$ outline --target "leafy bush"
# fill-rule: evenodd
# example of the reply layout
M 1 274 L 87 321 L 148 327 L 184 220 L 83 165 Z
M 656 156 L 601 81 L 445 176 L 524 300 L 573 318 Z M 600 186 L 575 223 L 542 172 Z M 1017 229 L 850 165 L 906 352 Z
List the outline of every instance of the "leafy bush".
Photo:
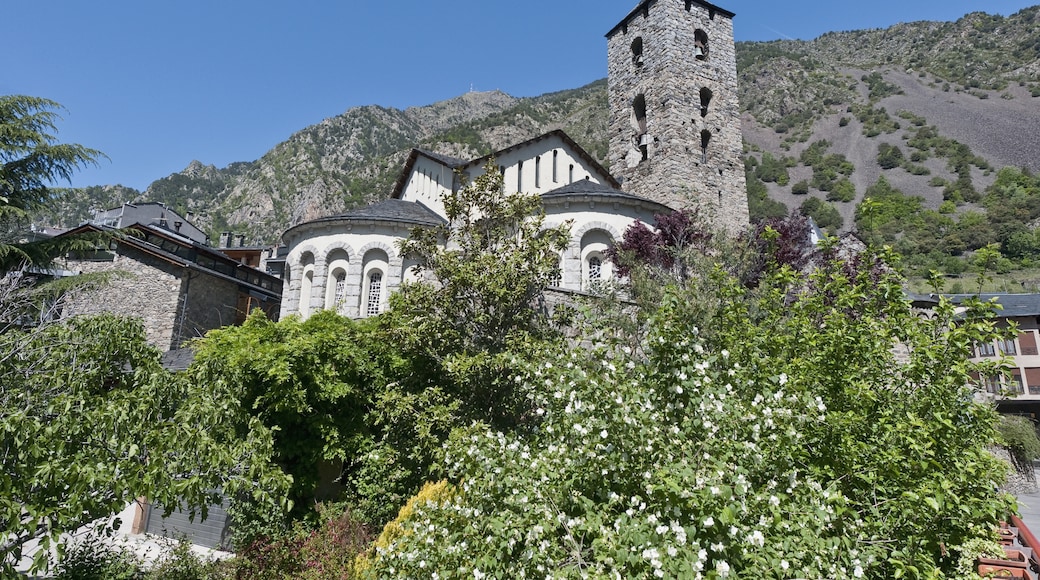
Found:
M 827 230 L 833 234 L 843 226 L 844 221 L 837 209 L 832 204 L 814 197 L 811 197 L 800 205 L 799 212 L 803 215 L 812 218 L 818 226 Z
M 403 532 L 376 554 L 370 572 L 376 577 L 623 577 L 723 578 L 731 577 L 852 578 L 936 577 L 954 571 L 959 553 L 948 551 L 984 534 L 1007 512 L 1009 499 L 993 491 L 1005 472 L 984 446 L 995 439 L 993 410 L 973 402 L 967 355 L 974 340 L 994 336 L 983 305 L 970 305 L 962 324 L 952 325 L 953 305 L 942 303 L 936 320 L 920 320 L 904 300 L 900 281 L 869 255 L 847 262 L 825 261 L 823 269 L 805 278 L 787 267 L 772 271 L 754 291 L 719 268 L 684 290 L 670 287 L 633 348 L 607 345 L 595 352 L 547 351 L 515 376 L 534 402 L 538 422 L 531 429 L 508 433 L 478 425 L 454 433 L 445 464 L 459 494 L 431 502 L 418 502 L 400 524 Z
M 877 162 L 884 169 L 892 169 L 900 166 L 904 161 L 903 153 L 899 147 L 885 143 L 881 143 L 878 147 Z
M 54 577 L 57 580 L 129 580 L 140 577 L 140 562 L 130 551 L 116 545 L 94 532 L 83 537 L 69 541 L 57 564 Z
M 855 188 L 849 179 L 843 178 L 836 182 L 826 197 L 827 201 L 833 201 L 850 202 L 854 200 L 856 193 Z
M 791 194 L 804 195 L 808 194 L 809 188 L 809 182 L 806 180 L 801 180 L 791 186 Z

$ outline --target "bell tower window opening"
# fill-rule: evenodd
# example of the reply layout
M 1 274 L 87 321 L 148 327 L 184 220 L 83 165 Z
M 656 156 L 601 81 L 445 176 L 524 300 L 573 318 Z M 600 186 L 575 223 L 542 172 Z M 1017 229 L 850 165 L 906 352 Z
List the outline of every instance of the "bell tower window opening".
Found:
M 701 139 L 701 151 L 702 157 L 701 159 L 702 163 L 706 163 L 708 154 L 708 148 L 711 138 L 711 132 L 707 130 L 703 130 L 700 135 Z
M 633 41 L 631 45 L 632 56 L 633 64 L 637 67 L 641 67 L 643 64 L 643 42 L 642 37 L 636 37 Z
M 647 122 L 646 101 L 644 95 L 640 94 L 635 97 L 632 104 L 633 126 L 636 132 L 635 138 L 635 142 L 641 154 L 641 160 L 646 160 L 648 156 L 649 137 L 647 133 Z
M 697 60 L 707 60 L 709 52 L 708 37 L 706 33 L 701 29 L 697 29 L 694 34 L 694 55 Z
M 702 118 L 707 116 L 710 102 L 713 96 L 713 94 L 711 90 L 705 87 L 700 89 L 700 114 Z

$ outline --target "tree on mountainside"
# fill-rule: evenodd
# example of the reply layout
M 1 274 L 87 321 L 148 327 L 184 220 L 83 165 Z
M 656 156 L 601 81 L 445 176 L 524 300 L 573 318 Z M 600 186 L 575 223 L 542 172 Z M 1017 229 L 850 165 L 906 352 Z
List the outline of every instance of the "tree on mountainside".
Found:
M 101 152 L 76 144 L 57 143 L 54 133 L 60 105 L 45 98 L 16 95 L 0 96 L 0 271 L 7 271 L 24 263 L 42 265 L 59 255 L 93 242 L 65 237 L 55 240 L 23 241 L 24 232 L 33 213 L 53 203 L 59 194 L 50 184 L 60 180 L 69 181 L 74 171 L 85 166 L 95 164 L 104 156 Z

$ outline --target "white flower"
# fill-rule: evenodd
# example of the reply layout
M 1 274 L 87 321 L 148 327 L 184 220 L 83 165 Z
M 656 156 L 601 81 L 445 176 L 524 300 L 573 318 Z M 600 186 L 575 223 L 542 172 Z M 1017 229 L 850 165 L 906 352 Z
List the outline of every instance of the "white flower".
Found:
M 747 542 L 755 546 L 762 547 L 764 544 L 764 537 L 761 531 L 756 530 L 747 537 Z
M 857 565 L 854 570 L 853 572 L 853 576 L 857 578 L 863 577 L 864 573 L 863 568 L 859 565 Z
M 678 551 L 677 550 L 674 546 L 669 546 L 666 551 L 669 556 L 673 558 L 677 556 Z
M 608 433 L 606 430 L 602 430 L 600 433 L 600 437 L 605 439 L 608 435 Z
M 703 520 L 703 525 L 706 527 L 711 527 L 715 524 L 713 517 L 709 516 Z
M 781 569 L 785 571 L 789 569 L 789 563 L 785 560 L 781 560 L 780 565 Z
M 719 576 L 723 578 L 728 577 L 730 573 L 730 566 L 725 561 L 721 561 L 716 564 L 716 570 Z
M 781 373 L 778 378 L 779 382 L 781 386 L 785 385 L 788 381 L 788 377 L 785 373 Z

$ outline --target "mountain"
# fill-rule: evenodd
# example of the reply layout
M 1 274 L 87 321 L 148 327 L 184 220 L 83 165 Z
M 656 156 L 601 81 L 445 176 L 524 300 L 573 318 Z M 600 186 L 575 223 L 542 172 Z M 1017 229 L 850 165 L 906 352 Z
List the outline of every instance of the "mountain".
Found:
M 828 33 L 811 41 L 742 42 L 737 45 L 739 85 L 752 213 L 761 216 L 803 208 L 836 232 L 856 228 L 857 207 L 880 178 L 888 190 L 911 200 L 921 198 L 916 216 L 935 219 L 928 211 L 959 224 L 959 216 L 984 211 L 986 192 L 1006 165 L 1040 172 L 1040 6 L 1006 17 L 972 13 L 955 22 L 913 22 L 880 29 Z M 217 168 L 194 162 L 183 171 L 155 181 L 143 192 L 107 186 L 74 191 L 59 215 L 72 224 L 86 217 L 89 205 L 106 206 L 137 199 L 166 202 L 182 213 L 191 212 L 199 226 L 213 234 L 230 229 L 245 234 L 254 242 L 273 243 L 288 226 L 384 198 L 411 146 L 460 157 L 474 157 L 553 129 L 562 128 L 602 163 L 608 150 L 606 80 L 575 89 L 529 98 L 515 98 L 500 92 L 472 92 L 444 102 L 402 110 L 375 106 L 357 107 L 298 132 L 256 161 Z M 907 237 L 905 226 L 889 226 L 883 234 L 898 239 Z

